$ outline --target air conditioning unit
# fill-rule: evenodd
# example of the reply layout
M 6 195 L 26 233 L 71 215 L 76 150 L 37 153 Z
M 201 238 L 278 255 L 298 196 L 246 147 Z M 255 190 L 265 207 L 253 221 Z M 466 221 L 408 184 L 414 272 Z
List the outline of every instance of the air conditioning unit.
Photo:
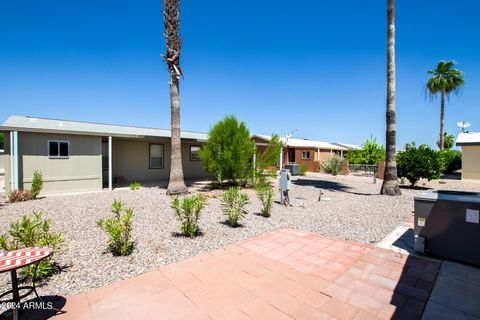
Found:
M 300 173 L 300 165 L 295 163 L 288 163 L 290 164 L 286 164 L 285 167 L 287 169 L 290 171 L 291 175 L 299 175 Z

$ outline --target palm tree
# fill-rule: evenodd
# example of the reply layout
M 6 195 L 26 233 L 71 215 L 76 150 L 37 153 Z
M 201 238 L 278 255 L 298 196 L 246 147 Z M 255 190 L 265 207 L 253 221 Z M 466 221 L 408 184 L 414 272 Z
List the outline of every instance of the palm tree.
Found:
M 455 137 L 451 134 L 446 133 L 448 132 L 444 132 L 444 149 L 450 150 L 454 145 L 455 143 Z M 437 141 L 437 145 L 440 149 L 441 147 L 441 142 L 439 141 Z
M 168 183 L 167 194 L 172 195 L 183 194 L 189 192 L 185 184 L 182 165 L 181 146 L 180 115 L 179 80 L 182 75 L 181 67 L 179 66 L 182 42 L 179 30 L 179 13 L 180 15 L 179 4 L 180 0 L 163 0 L 164 6 L 164 21 L 166 45 L 166 54 L 163 58 L 167 64 L 170 77 L 170 93 L 171 115 L 171 160 L 169 184 Z
M 440 91 L 440 134 L 439 132 L 440 140 L 439 148 L 444 150 L 444 117 L 445 95 L 448 98 L 451 92 L 458 94 L 460 88 L 464 83 L 463 72 L 453 68 L 456 64 L 454 60 L 445 61 L 441 60 L 435 69 L 427 72 L 433 76 L 427 80 L 426 88 L 431 98 L 435 97 Z
M 386 111 L 386 163 L 383 183 L 380 194 L 396 196 L 401 194 L 398 182 L 396 160 L 396 123 L 395 100 L 395 90 L 396 86 L 395 79 L 395 5 L 394 0 L 387 0 L 387 76 L 387 88 Z

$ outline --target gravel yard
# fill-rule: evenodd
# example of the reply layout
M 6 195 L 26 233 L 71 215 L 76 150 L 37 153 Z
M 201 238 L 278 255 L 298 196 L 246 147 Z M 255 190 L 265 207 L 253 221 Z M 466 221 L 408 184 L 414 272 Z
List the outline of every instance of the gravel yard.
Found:
M 208 191 L 198 184 L 190 189 L 194 192 L 205 192 L 209 197 L 208 206 L 203 210 L 200 227 L 203 234 L 194 239 L 178 236 L 179 224 L 169 207 L 170 198 L 165 195 L 165 189 L 153 188 L 144 188 L 135 191 L 123 190 L 76 195 L 55 196 L 18 204 L 0 204 L 0 233 L 6 232 L 10 223 L 18 218 L 35 210 L 44 212 L 44 217 L 52 220 L 52 229 L 63 233 L 66 240 L 67 250 L 55 258 L 63 269 L 39 289 L 40 294 L 55 294 L 67 296 L 105 285 L 114 281 L 134 276 L 170 263 L 247 238 L 286 227 L 294 227 L 332 237 L 368 243 L 378 242 L 398 226 L 413 212 L 413 197 L 417 190 L 403 189 L 400 197 L 378 196 L 382 181 L 373 184 L 372 177 L 344 176 L 333 177 L 321 174 L 310 174 L 305 177 L 294 178 L 290 195 L 292 206 L 288 208 L 275 204 L 270 218 L 259 217 L 260 205 L 253 190 L 244 190 L 250 197 L 249 212 L 241 227 L 233 229 L 226 225 L 220 209 L 219 191 Z M 136 243 L 133 255 L 126 257 L 114 257 L 106 251 L 107 236 L 96 225 L 97 220 L 110 214 L 110 206 L 114 199 L 118 199 L 135 211 L 133 236 Z M 466 184 L 460 181 L 449 180 L 446 184 L 438 184 L 443 189 L 480 190 L 480 184 Z M 0 278 L 0 293 L 7 288 L 8 275 L 2 274 Z M 318 202 L 319 190 L 323 190 L 322 201 Z

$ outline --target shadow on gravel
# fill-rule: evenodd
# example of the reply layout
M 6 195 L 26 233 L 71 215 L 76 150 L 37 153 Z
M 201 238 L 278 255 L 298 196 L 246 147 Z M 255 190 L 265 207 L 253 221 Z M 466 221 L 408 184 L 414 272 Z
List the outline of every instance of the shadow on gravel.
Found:
M 241 228 L 245 227 L 245 225 L 241 223 L 237 223 L 237 225 L 235 226 L 231 226 L 229 222 L 227 221 L 229 220 L 223 220 L 225 221 L 221 221 L 218 223 L 226 226 L 230 228 L 236 229 L 237 228 Z
M 433 188 L 426 187 L 416 186 L 412 187 L 411 185 L 400 185 L 401 190 L 402 189 L 419 190 L 429 190 Z
M 188 236 L 181 232 L 173 232 L 170 234 L 174 237 L 179 238 L 189 238 L 194 239 Z M 203 236 L 204 234 L 204 232 L 200 230 L 198 230 L 195 236 L 196 237 Z
M 292 181 L 292 185 L 293 184 L 300 186 L 310 186 L 324 190 L 333 191 L 344 192 L 357 195 L 368 196 L 377 195 L 370 193 L 352 192 L 350 187 L 344 184 L 336 182 L 312 179 L 306 179 L 300 178 Z
M 56 296 L 41 296 L 42 301 L 37 298 L 32 299 L 21 302 L 21 308 L 19 311 L 19 319 L 24 320 L 41 320 L 54 318 L 55 315 L 62 313 L 61 309 L 65 306 L 66 302 L 66 298 L 62 296 L 54 295 Z M 13 314 L 11 310 L 7 310 L 0 315 L 0 320 L 12 319 Z

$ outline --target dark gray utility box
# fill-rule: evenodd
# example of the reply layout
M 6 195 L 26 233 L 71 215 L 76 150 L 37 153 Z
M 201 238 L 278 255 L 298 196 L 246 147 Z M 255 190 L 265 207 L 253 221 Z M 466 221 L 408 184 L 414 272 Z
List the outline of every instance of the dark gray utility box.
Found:
M 290 172 L 292 176 L 299 175 L 300 173 L 300 165 L 296 163 L 289 163 L 285 165 L 285 169 L 289 169 Z
M 440 190 L 429 190 L 419 194 L 414 198 L 415 226 L 414 232 L 415 236 L 415 251 L 427 254 L 433 256 L 446 258 L 457 261 L 471 264 L 480 265 L 480 225 L 479 221 L 480 203 L 480 193 L 471 192 Z

